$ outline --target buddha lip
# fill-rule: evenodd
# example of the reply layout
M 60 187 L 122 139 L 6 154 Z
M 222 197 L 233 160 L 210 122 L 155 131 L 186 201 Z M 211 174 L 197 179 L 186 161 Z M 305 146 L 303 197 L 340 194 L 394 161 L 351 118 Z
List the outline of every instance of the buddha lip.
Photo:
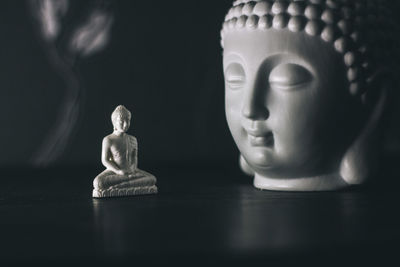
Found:
M 249 133 L 248 132 L 249 141 L 252 146 L 265 146 L 269 147 L 273 146 L 274 142 L 273 132 L 269 132 L 268 133 L 261 135 L 253 135 Z
M 268 129 L 267 128 L 262 126 L 263 125 L 250 125 L 253 127 L 244 127 L 244 129 L 249 136 L 258 137 L 266 137 L 270 135 L 272 136 L 272 132 Z

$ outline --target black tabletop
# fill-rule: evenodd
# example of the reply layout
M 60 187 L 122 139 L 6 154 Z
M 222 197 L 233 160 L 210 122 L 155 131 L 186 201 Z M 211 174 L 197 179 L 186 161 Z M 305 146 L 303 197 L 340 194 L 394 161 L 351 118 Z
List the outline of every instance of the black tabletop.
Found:
M 81 263 L 87 265 L 101 265 L 135 263 L 182 263 L 188 266 L 209 264 L 290 263 L 330 263 L 356 262 L 378 260 L 395 259 L 400 247 L 400 227 L 398 183 L 395 172 L 384 171 L 369 186 L 334 192 L 298 193 L 263 191 L 255 189 L 250 178 L 243 175 L 234 167 L 224 165 L 208 166 L 178 164 L 173 166 L 163 165 L 148 165 L 146 170 L 155 174 L 158 178 L 159 194 L 153 195 L 107 199 L 91 199 L 92 180 L 101 168 L 56 168 L 41 170 L 10 168 L 3 170 L 0 181 L 0 262 L 25 265 L 29 263 Z

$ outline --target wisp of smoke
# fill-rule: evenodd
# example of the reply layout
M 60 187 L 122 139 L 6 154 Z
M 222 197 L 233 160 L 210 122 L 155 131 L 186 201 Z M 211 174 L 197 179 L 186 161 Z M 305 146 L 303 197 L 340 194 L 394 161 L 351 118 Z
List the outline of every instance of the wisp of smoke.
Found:
M 92 55 L 103 50 L 109 42 L 113 20 L 113 14 L 107 6 L 105 1 L 95 1 L 93 7 L 89 10 L 88 15 L 81 24 L 78 24 L 66 37 L 63 31 L 67 27 L 65 18 L 70 10 L 70 0 L 30 0 L 29 5 L 41 40 L 50 63 L 54 69 L 62 78 L 64 82 L 64 95 L 63 102 L 58 111 L 56 122 L 47 135 L 39 148 L 32 157 L 32 164 L 36 166 L 46 166 L 57 161 L 63 154 L 65 150 L 70 144 L 78 122 L 81 115 L 84 91 L 77 66 L 79 62 Z M 68 49 L 60 49 L 65 46 Z

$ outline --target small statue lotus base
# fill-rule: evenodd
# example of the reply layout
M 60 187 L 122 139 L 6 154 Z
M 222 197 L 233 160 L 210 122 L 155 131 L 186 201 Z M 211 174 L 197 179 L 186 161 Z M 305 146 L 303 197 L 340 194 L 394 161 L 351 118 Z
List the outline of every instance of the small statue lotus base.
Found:
M 126 133 L 130 125 L 131 113 L 123 106 L 118 106 L 112 115 L 112 121 L 114 128 L 114 132 L 103 139 L 102 152 L 102 162 L 106 169 L 95 178 L 93 184 L 94 187 L 92 196 L 95 198 L 103 198 L 141 195 L 150 194 L 155 194 L 159 191 L 156 185 L 156 177 L 149 173 L 137 168 L 137 154 L 138 146 L 136 138 Z
M 100 190 L 94 189 L 93 192 L 93 198 L 101 198 L 116 197 L 131 196 L 140 195 L 155 194 L 159 191 L 155 185 L 153 186 L 135 187 L 119 189 L 110 189 Z
M 156 194 L 158 191 L 156 184 L 156 178 L 151 174 L 139 169 L 137 169 L 134 177 L 123 177 L 115 174 L 111 171 L 107 170 L 104 171 L 96 177 L 94 185 L 93 194 L 93 198 L 117 197 L 126 196 L 142 195 L 151 194 Z M 102 184 L 96 181 L 101 181 L 104 183 Z

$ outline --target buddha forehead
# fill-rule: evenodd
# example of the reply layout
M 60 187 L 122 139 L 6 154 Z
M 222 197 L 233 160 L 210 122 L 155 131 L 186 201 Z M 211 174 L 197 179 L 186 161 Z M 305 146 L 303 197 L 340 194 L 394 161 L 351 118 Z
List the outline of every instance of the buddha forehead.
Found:
M 263 0 L 255 1 L 241 0 L 235 2 L 226 16 L 221 33 L 221 43 L 224 49 L 224 63 L 234 53 L 241 54 L 248 50 L 248 56 L 252 53 L 257 56 L 283 52 L 290 53 L 313 60 L 308 55 L 311 51 L 318 52 L 325 50 L 322 54 L 330 54 L 328 46 L 340 56 L 347 69 L 347 75 L 350 85 L 350 92 L 354 95 L 361 95 L 369 87 L 365 84 L 374 74 L 380 65 L 387 65 L 387 60 L 392 57 L 393 43 L 390 32 L 394 27 L 392 21 L 388 19 L 392 17 L 390 11 L 387 7 L 384 0 L 356 0 L 352 1 L 336 0 L 293 0 L 289 1 L 277 0 Z
M 324 62 L 329 61 L 345 67 L 340 54 L 336 52 L 332 46 L 318 38 L 310 36 L 303 32 L 294 33 L 287 29 L 278 30 L 272 29 L 263 30 L 257 29 L 252 31 L 238 30 L 229 32 L 225 37 L 225 43 L 223 55 L 224 69 L 233 62 L 242 64 L 245 67 L 252 67 L 255 72 L 260 66 L 269 61 L 274 64 L 285 63 L 292 63 L 306 66 L 310 71 L 316 66 L 325 65 Z M 317 51 L 324 56 L 322 57 L 315 56 Z

